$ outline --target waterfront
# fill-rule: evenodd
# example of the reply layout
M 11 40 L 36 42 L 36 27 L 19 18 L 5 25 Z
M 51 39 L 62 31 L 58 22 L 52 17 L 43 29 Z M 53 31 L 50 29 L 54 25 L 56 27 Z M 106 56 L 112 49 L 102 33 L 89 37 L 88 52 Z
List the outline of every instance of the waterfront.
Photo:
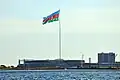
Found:
M 0 73 L 0 80 L 120 80 L 120 70 L 96 70 L 84 69 L 82 70 L 1 70 Z

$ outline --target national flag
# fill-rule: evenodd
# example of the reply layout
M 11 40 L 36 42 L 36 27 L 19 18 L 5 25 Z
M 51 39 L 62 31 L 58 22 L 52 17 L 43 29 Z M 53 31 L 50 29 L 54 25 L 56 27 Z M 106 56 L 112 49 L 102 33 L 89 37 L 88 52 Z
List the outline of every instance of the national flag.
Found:
M 60 10 L 57 11 L 46 17 L 43 17 L 43 25 L 47 23 L 54 22 L 55 21 L 59 21 L 59 16 Z

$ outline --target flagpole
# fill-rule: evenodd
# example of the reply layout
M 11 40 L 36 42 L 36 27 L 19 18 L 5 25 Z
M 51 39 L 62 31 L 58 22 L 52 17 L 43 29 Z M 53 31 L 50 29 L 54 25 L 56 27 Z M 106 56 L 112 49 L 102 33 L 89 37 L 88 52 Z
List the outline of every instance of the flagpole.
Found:
M 61 59 L 61 28 L 60 17 L 59 18 L 59 59 Z

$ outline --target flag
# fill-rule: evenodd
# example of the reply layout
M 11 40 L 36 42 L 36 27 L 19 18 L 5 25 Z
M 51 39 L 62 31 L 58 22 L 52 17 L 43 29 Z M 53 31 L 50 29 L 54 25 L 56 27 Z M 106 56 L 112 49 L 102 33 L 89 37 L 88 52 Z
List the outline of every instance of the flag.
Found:
M 55 12 L 46 17 L 43 17 L 43 25 L 47 23 L 50 23 L 55 21 L 59 21 L 59 16 L 60 10 L 59 10 Z

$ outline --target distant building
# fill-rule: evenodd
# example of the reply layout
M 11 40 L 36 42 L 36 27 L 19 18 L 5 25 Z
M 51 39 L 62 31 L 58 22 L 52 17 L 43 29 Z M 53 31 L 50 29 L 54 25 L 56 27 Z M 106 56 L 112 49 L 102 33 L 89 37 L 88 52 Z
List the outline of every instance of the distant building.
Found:
M 24 61 L 23 64 L 20 64 L 18 66 L 23 68 L 26 69 L 39 69 L 48 67 L 49 68 L 55 68 L 59 67 L 62 68 L 71 68 L 76 67 L 76 68 L 81 66 L 81 62 L 82 63 L 84 64 L 86 62 L 83 60 L 64 60 L 60 59 L 62 60 L 57 59 L 55 60 L 22 60 Z M 18 62 L 20 63 L 20 61 Z
M 115 53 L 112 52 L 106 53 L 101 52 L 103 53 L 98 53 L 98 64 L 114 64 L 115 62 Z
M 103 53 L 98 53 L 98 63 L 93 63 L 91 62 L 91 58 L 89 58 L 89 63 L 85 63 L 85 60 L 81 59 L 83 60 L 65 60 L 61 59 L 49 60 L 30 60 L 22 59 L 24 60 L 19 60 L 18 63 L 17 69 L 26 69 L 24 70 L 29 69 L 27 70 L 32 69 L 38 70 L 41 69 L 58 69 L 62 68 L 60 69 L 65 68 L 63 69 L 68 68 L 75 68 L 73 69 L 78 68 L 101 68 L 99 69 L 105 68 L 103 69 L 111 68 L 120 69 L 120 62 L 115 62 L 115 55 L 116 57 L 115 53 L 112 52 L 106 53 L 101 52 Z

